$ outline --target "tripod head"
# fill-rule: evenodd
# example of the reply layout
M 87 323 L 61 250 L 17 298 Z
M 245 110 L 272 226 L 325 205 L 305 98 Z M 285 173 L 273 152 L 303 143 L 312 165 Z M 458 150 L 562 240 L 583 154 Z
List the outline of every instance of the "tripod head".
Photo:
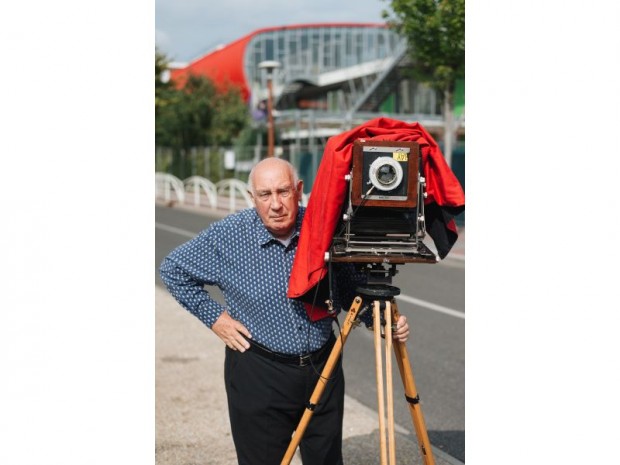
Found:
M 356 263 L 356 268 L 367 276 L 367 284 L 371 286 L 378 285 L 389 285 L 392 283 L 392 279 L 397 273 L 397 263 Z
M 356 287 L 356 293 L 360 296 L 363 303 L 361 310 L 358 314 L 358 318 L 371 309 L 374 302 L 378 301 L 381 313 L 386 307 L 385 303 L 392 300 L 395 296 L 400 294 L 400 288 L 391 285 L 393 276 L 399 271 L 396 268 L 397 264 L 392 263 L 388 265 L 387 263 L 368 263 L 363 265 L 358 264 L 359 270 L 363 272 L 367 275 L 367 284 Z

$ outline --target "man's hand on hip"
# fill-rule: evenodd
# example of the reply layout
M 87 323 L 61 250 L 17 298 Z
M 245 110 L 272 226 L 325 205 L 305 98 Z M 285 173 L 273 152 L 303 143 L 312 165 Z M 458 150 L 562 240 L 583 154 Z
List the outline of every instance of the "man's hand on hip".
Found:
M 230 348 L 244 353 L 250 346 L 249 342 L 243 337 L 251 338 L 251 335 L 246 327 L 241 323 L 230 316 L 225 310 L 211 327 L 212 331 Z

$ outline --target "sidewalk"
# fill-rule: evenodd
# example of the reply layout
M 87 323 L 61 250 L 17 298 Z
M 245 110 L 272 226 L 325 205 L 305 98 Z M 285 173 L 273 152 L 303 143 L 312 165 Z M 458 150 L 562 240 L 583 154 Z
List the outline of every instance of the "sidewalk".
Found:
M 196 318 L 177 304 L 167 291 L 157 285 L 155 289 L 156 315 L 156 411 L 156 465 L 237 465 L 236 458 L 229 426 L 223 376 L 224 345 L 217 336 Z M 345 401 L 343 453 L 346 465 L 379 465 L 380 448 L 377 413 L 346 396 Z M 395 424 L 396 454 L 399 465 L 423 465 L 418 446 L 417 439 L 401 426 Z M 434 457 L 436 465 L 459 465 L 460 462 L 434 449 Z M 302 465 L 297 454 L 291 465 Z

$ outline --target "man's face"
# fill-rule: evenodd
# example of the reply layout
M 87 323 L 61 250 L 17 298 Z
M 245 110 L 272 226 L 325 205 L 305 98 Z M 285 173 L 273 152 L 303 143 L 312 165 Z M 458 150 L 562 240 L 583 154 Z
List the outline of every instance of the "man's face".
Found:
M 253 185 L 254 191 L 252 195 L 258 214 L 268 231 L 275 237 L 279 239 L 287 239 L 294 230 L 303 181 L 298 181 L 295 186 L 293 177 L 285 163 L 278 163 L 278 159 L 267 159 L 256 168 L 253 178 Z

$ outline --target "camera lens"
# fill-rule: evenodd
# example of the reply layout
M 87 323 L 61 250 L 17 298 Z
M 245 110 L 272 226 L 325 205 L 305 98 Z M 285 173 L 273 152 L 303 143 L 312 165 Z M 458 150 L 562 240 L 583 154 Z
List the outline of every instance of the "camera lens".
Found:
M 399 163 L 390 157 L 384 156 L 376 159 L 370 164 L 368 175 L 370 183 L 377 189 L 381 191 L 388 191 L 393 190 L 399 186 L 403 178 L 403 170 Z
M 376 175 L 377 175 L 377 179 L 381 184 L 385 185 L 389 185 L 394 182 L 397 175 L 394 167 L 388 164 L 385 164 L 378 168 Z

